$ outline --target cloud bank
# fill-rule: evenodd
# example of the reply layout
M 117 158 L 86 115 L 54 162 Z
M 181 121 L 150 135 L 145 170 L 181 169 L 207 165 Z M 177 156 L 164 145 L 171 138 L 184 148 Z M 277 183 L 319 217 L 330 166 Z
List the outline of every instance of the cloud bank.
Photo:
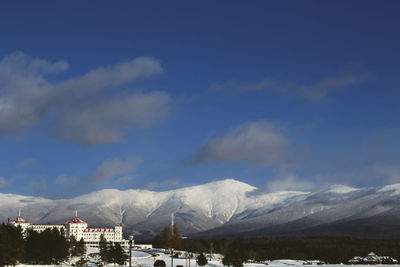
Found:
M 51 133 L 55 138 L 87 146 L 121 141 L 125 132 L 134 127 L 151 127 L 169 114 L 172 98 L 164 91 L 144 92 L 133 91 L 125 88 L 137 79 L 149 77 L 162 73 L 163 69 L 160 62 L 156 59 L 147 57 L 141 57 L 115 64 L 111 66 L 101 67 L 91 70 L 84 75 L 76 76 L 60 82 L 54 82 L 54 75 L 68 70 L 69 66 L 65 61 L 52 62 L 32 57 L 20 52 L 16 52 L 3 58 L 0 62 L 0 135 L 8 135 L 23 131 L 42 120 L 51 118 Z
M 194 163 L 211 163 L 228 161 L 237 162 L 244 162 L 259 165 L 270 165 L 284 161 L 284 153 L 289 141 L 277 128 L 265 121 L 256 121 L 258 122 L 247 123 L 236 128 L 228 132 L 222 137 L 206 140 L 195 156 Z
M 119 158 L 116 158 L 105 160 L 98 166 L 90 176 L 90 180 L 93 182 L 97 182 L 104 181 L 117 176 L 123 175 L 125 176 L 135 171 L 142 162 L 142 158 L 138 157 L 132 157 L 124 160 Z

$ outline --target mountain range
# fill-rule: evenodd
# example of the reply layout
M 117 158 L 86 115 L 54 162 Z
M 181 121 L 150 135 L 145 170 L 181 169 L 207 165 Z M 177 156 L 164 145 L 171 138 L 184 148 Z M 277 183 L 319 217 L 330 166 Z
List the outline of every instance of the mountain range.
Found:
M 339 235 L 384 238 L 400 238 L 400 184 L 390 185 L 377 188 L 354 188 L 342 185 L 335 185 L 313 192 L 285 191 L 272 193 L 264 192 L 255 187 L 233 179 L 227 179 L 206 184 L 162 192 L 143 190 L 125 190 L 107 189 L 69 199 L 52 200 L 40 197 L 35 197 L 12 194 L 0 194 L 0 221 L 5 221 L 9 218 L 15 218 L 20 208 L 23 217 L 34 223 L 64 223 L 78 212 L 78 216 L 92 226 L 112 226 L 117 223 L 123 222 L 125 235 L 133 234 L 139 239 L 151 238 L 171 222 L 171 215 L 174 214 L 174 221 L 182 235 L 189 237 L 230 237 L 239 236 L 243 237 L 284 235 L 307 236 Z

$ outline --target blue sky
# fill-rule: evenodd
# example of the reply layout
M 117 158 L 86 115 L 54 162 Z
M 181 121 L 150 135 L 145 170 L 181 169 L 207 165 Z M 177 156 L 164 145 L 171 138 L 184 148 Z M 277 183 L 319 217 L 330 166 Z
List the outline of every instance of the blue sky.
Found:
M 396 1 L 125 1 L 118 2 L 100 1 L 59 2 L 48 1 L 4 1 L 0 11 L 0 192 L 59 198 L 70 197 L 106 188 L 164 190 L 229 178 L 233 178 L 269 191 L 286 190 L 312 190 L 333 184 L 345 184 L 353 186 L 376 186 L 400 182 L 399 121 L 400 3 Z

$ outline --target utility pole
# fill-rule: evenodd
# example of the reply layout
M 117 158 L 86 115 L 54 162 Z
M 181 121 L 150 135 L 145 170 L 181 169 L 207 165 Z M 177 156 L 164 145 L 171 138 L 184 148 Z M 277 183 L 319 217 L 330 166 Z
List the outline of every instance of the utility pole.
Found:
M 132 235 L 130 235 L 129 238 L 129 267 L 133 266 L 132 265 L 132 245 L 134 236 Z

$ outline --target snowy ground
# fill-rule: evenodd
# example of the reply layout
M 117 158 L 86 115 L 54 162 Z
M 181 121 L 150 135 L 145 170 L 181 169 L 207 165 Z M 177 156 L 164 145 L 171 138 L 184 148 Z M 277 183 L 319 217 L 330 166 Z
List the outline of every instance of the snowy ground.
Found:
M 166 263 L 166 267 L 171 267 L 171 259 L 170 255 L 164 253 L 164 250 L 153 249 L 145 251 L 137 250 L 132 250 L 132 266 L 139 267 L 152 267 L 155 260 L 164 260 Z M 304 261 L 288 260 L 281 260 L 269 261 L 265 263 L 245 263 L 243 267 L 264 267 L 268 266 L 277 267 L 304 266 L 311 266 L 309 265 L 303 265 Z M 184 267 L 197 267 L 195 259 L 187 260 L 184 255 L 183 251 L 181 256 L 177 258 L 173 258 L 173 266 L 180 265 Z M 217 254 L 211 255 L 206 255 L 208 259 L 208 263 L 205 267 L 223 267 L 222 260 L 222 256 Z M 16 265 L 26 267 L 32 266 L 39 267 L 55 267 L 60 265 Z M 97 266 L 97 262 L 95 258 L 89 258 L 90 260 L 88 266 L 92 267 Z M 87 252 L 87 255 L 98 252 L 98 249 L 89 248 Z M 323 265 L 329 267 L 337 267 L 341 265 Z M 365 267 L 367 265 L 351 265 L 352 267 L 363 266 Z M 68 264 L 66 263 L 61 265 L 62 266 L 68 266 Z M 399 265 L 386 265 L 394 267 Z M 111 264 L 107 266 L 115 266 Z M 384 265 L 378 265 L 381 266 L 386 266 Z

